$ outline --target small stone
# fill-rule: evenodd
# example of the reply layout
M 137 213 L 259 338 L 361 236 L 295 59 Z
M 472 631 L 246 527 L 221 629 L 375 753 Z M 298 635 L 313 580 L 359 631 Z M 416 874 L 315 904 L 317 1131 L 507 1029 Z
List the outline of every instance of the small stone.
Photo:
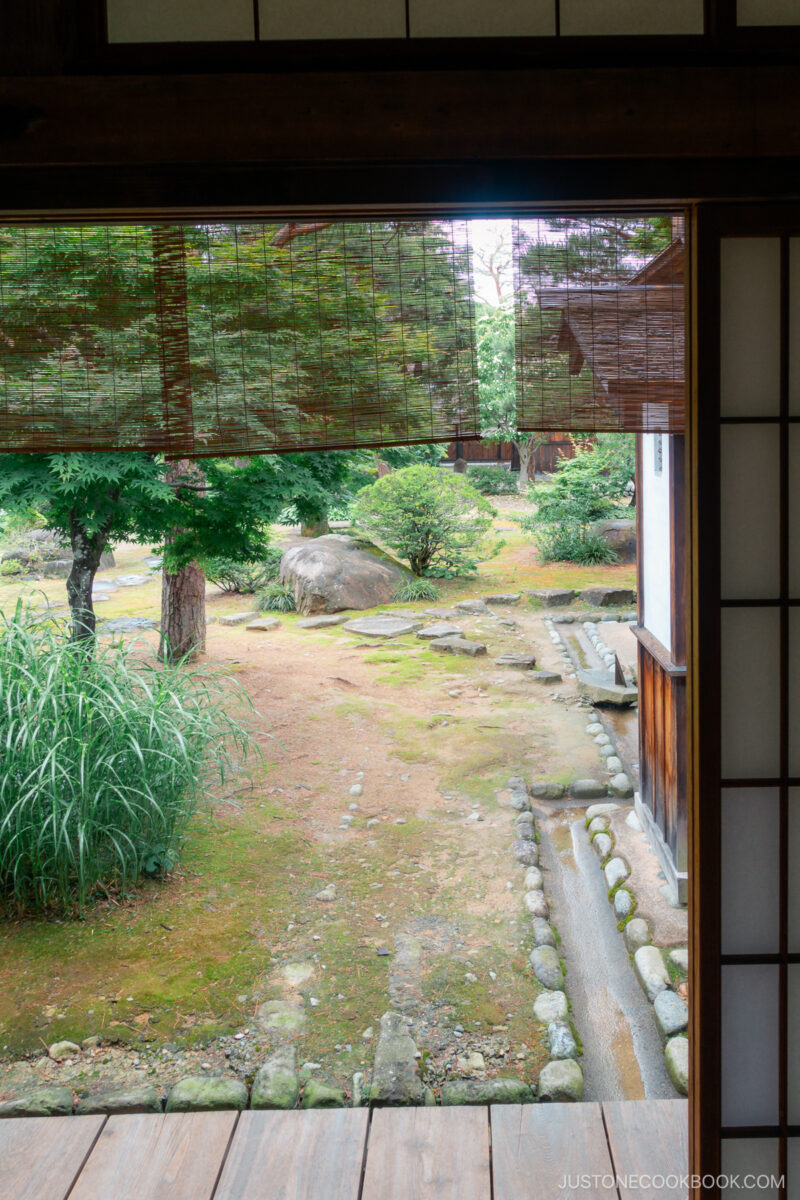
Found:
M 484 601 L 479 599 L 469 599 L 457 602 L 455 606 L 456 611 L 474 614 L 487 614 L 490 610 Z
M 458 654 L 471 657 L 484 656 L 487 652 L 485 644 L 467 640 L 461 637 L 445 637 L 433 639 L 429 642 L 430 648 L 441 653 Z
M 257 611 L 252 611 L 248 612 L 240 612 L 220 615 L 218 623 L 222 626 L 237 626 L 251 622 L 260 619 L 261 614 Z
M 577 1045 L 569 1025 L 565 1020 L 553 1020 L 548 1025 L 548 1038 L 550 1053 L 553 1059 L 572 1059 L 578 1056 Z
M 650 945 L 639 946 L 634 955 L 634 967 L 638 978 L 649 1000 L 653 1002 L 658 993 L 669 987 L 669 976 L 660 951 L 657 947 Z
M 600 757 L 606 759 L 615 755 L 615 748 L 609 744 L 602 744 L 598 746 L 598 753 Z
M 611 794 L 619 798 L 631 798 L 633 795 L 633 787 L 629 778 L 624 772 L 620 772 L 613 776 L 609 783 Z
M 166 1112 L 198 1112 L 203 1111 L 242 1110 L 248 1106 L 248 1091 L 246 1086 L 238 1080 L 201 1076 L 184 1078 L 172 1087 L 167 1098 Z
M 604 728 L 600 722 L 592 722 L 586 726 L 586 732 L 591 735 L 595 736 L 604 732 Z
M 556 800 L 563 797 L 565 793 L 565 786 L 559 783 L 542 781 L 532 784 L 530 791 L 532 797 L 539 799 L 550 800 Z
M 548 1062 L 540 1073 L 538 1083 L 539 1102 L 577 1102 L 583 1098 L 583 1075 L 580 1067 L 572 1058 Z
M 543 878 L 541 870 L 535 866 L 531 866 L 526 871 L 524 884 L 527 891 L 533 891 L 540 890 L 543 885 Z
M 609 822 L 607 818 L 601 816 L 599 817 L 595 817 L 588 823 L 587 830 L 590 836 L 590 837 L 598 833 L 607 831 L 609 827 Z
M 530 961 L 536 977 L 545 988 L 554 991 L 563 990 L 563 975 L 558 954 L 554 947 L 547 945 L 542 945 L 535 948 L 530 955 Z
M 600 862 L 603 863 L 612 851 L 614 843 L 611 837 L 608 833 L 602 832 L 595 835 L 592 840 L 592 847 Z
M 162 1113 L 161 1101 L 155 1087 L 149 1086 L 117 1087 L 105 1089 L 92 1096 L 81 1098 L 75 1110 L 77 1115 Z
M 608 795 L 606 783 L 591 779 L 581 779 L 573 782 L 570 786 L 570 794 L 573 799 L 580 800 L 588 799 L 593 800 Z M 589 809 L 586 816 L 598 815 Z
M 483 1054 L 477 1051 L 473 1051 L 469 1055 L 466 1060 L 465 1066 L 467 1071 L 471 1073 L 485 1071 L 486 1067 L 485 1059 Z
M 670 990 L 662 990 L 656 996 L 653 1003 L 656 1023 L 662 1036 L 667 1039 L 685 1030 L 688 1024 L 688 1007 L 685 1001 L 674 992 Z
M 534 866 L 538 864 L 539 850 L 537 843 L 531 839 L 522 839 L 515 841 L 512 845 L 512 850 L 518 862 L 527 866 Z
M 331 883 L 315 894 L 315 899 L 325 903 L 334 901 L 337 897 L 337 892 L 336 885 Z
M 604 875 L 608 888 L 611 889 L 624 880 L 627 879 L 630 873 L 628 866 L 622 858 L 617 856 L 611 859 L 604 868 Z
M 315 1079 L 309 1079 L 305 1085 L 301 1105 L 302 1109 L 322 1109 L 343 1108 L 347 1107 L 347 1098 L 345 1092 L 341 1089 L 329 1086 Z
M 287 1045 L 276 1052 L 260 1067 L 253 1082 L 251 1101 L 251 1109 L 293 1109 L 297 1104 L 299 1088 L 296 1070 L 296 1057 L 294 1045 Z
M 356 783 L 349 788 L 349 795 L 355 797 L 360 797 L 363 793 L 363 787 L 360 783 Z
M 624 939 L 629 953 L 635 954 L 639 948 L 648 945 L 650 941 L 650 931 L 647 922 L 642 918 L 635 917 L 626 924 L 624 931 Z
M 620 810 L 620 805 L 614 802 L 607 802 L 590 805 L 587 809 L 585 814 L 587 819 L 591 820 L 599 816 L 607 816 Z
M 688 973 L 689 966 L 688 955 L 688 949 L 685 947 L 678 947 L 671 950 L 668 956 L 670 963 L 683 973 Z
M 605 763 L 607 771 L 614 774 L 620 774 L 623 770 L 623 765 L 621 760 L 615 755 L 607 757 Z M 612 787 L 612 794 L 615 794 Z
M 568 1013 L 568 1004 L 566 994 L 562 991 L 546 991 L 536 997 L 533 1006 L 533 1010 L 535 1018 L 544 1023 L 564 1020 Z
M 595 735 L 594 740 L 598 746 L 607 745 L 612 741 L 608 734 L 607 735 L 603 729 L 597 734 Z
M 536 917 L 531 923 L 534 939 L 536 946 L 547 946 L 554 947 L 556 944 L 556 938 L 553 930 L 548 921 L 540 917 Z
M 533 832 L 535 825 L 533 814 L 530 810 L 517 814 L 515 821 L 515 828 L 521 837 L 530 840 L 533 836 Z
M 441 1091 L 441 1106 L 458 1106 L 504 1104 L 528 1104 L 534 1102 L 534 1093 L 532 1088 L 522 1080 L 503 1077 L 483 1080 L 452 1080 L 445 1083 Z
M 512 792 L 509 802 L 511 808 L 518 812 L 530 811 L 531 805 L 527 792 L 528 791 L 516 790 Z
M 271 617 L 261 617 L 256 620 L 249 622 L 246 626 L 247 631 L 265 632 L 273 630 L 281 626 L 281 622 L 277 618 Z
M 92 1035 L 82 1040 L 81 1047 L 84 1051 L 95 1049 L 102 1045 L 102 1038 L 98 1035 Z
M 615 915 L 620 921 L 629 916 L 633 910 L 634 901 L 631 892 L 626 888 L 619 888 L 615 894 L 613 903 Z
M 60 1116 L 72 1114 L 73 1098 L 71 1089 L 58 1086 L 42 1086 L 22 1095 L 0 1103 L 0 1118 L 10 1118 Z
M 527 892 L 524 898 L 525 907 L 530 914 L 535 917 L 548 918 L 549 910 L 543 891 L 538 889 Z
M 635 810 L 631 810 L 625 818 L 625 823 L 634 830 L 640 832 L 642 831 L 642 826 L 638 815 Z
M 670 1038 L 665 1047 L 665 1061 L 668 1072 L 675 1088 L 681 1095 L 688 1096 L 689 1050 L 688 1038 L 681 1036 Z
M 53 1043 L 48 1049 L 48 1054 L 51 1059 L 57 1060 L 74 1057 L 80 1054 L 80 1046 L 71 1041 L 65 1040 Z
M 512 791 L 527 791 L 527 785 L 525 779 L 520 776 L 511 776 L 506 783 L 506 787 Z

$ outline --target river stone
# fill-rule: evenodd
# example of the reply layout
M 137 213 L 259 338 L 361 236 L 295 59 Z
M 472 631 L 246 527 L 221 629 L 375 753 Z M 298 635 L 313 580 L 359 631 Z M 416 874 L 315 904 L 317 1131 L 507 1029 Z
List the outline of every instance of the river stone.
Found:
M 162 1113 L 162 1107 L 160 1098 L 155 1088 L 149 1084 L 140 1086 L 106 1088 L 94 1095 L 82 1098 L 75 1109 L 77 1115 Z
M 548 1062 L 540 1073 L 538 1083 L 539 1102 L 577 1102 L 583 1099 L 583 1075 L 580 1067 L 572 1058 Z
M 287 1045 L 276 1052 L 260 1067 L 253 1082 L 250 1107 L 254 1109 L 294 1109 L 297 1103 L 299 1091 L 296 1069 L 296 1053 L 293 1045 Z
M 607 787 L 605 783 L 592 779 L 581 779 L 573 782 L 570 786 L 569 791 L 573 799 L 580 800 L 595 800 L 607 796 Z M 587 810 L 587 816 L 597 815 L 591 808 Z
M 595 586 L 581 590 L 579 597 L 580 601 L 592 606 L 605 607 L 629 607 L 635 603 L 635 594 L 632 590 L 605 585 L 606 586 Z
M 639 946 L 634 955 L 634 967 L 638 978 L 648 998 L 652 1002 L 659 993 L 669 987 L 669 976 L 660 951 L 657 947 L 650 945 Z
M 544 893 L 541 889 L 537 889 L 528 891 L 524 898 L 525 907 L 532 916 L 537 917 L 546 918 L 549 913 L 547 902 L 545 898 Z
M 549 1050 L 552 1058 L 557 1060 L 577 1058 L 578 1054 L 577 1044 L 568 1023 L 562 1020 L 552 1020 L 548 1025 L 548 1034 Z
M 531 839 L 533 835 L 534 821 L 533 813 L 529 810 L 517 813 L 515 820 L 515 828 L 521 837 L 527 839 Z
M 535 943 L 537 947 L 542 946 L 554 947 L 556 943 L 555 933 L 547 921 L 543 918 L 538 917 L 533 919 L 531 924 Z
M 629 777 L 623 772 L 619 772 L 610 779 L 609 786 L 611 794 L 619 798 L 627 799 L 632 798 L 634 790 Z
M 598 754 L 603 758 L 607 760 L 610 757 L 615 756 L 615 748 L 609 744 L 602 744 L 598 746 Z
M 669 952 L 669 961 L 677 968 L 684 973 L 688 973 L 689 964 L 688 957 L 688 949 L 685 947 L 676 947 Z
M 327 885 L 315 894 L 315 899 L 321 902 L 333 902 L 337 897 L 337 890 L 335 884 L 332 883 Z
M 521 776 L 511 776 L 506 782 L 506 787 L 513 791 L 521 790 L 523 791 L 527 791 L 527 784 L 525 779 Z
M 607 757 L 605 762 L 606 770 L 614 774 L 620 774 L 623 770 L 623 765 L 621 759 L 615 755 Z M 612 794 L 614 794 L 613 789 L 612 790 Z
M 542 781 L 532 784 L 530 792 L 534 798 L 548 800 L 554 800 L 562 798 L 565 793 L 565 788 L 563 784 Z
M 450 637 L 452 636 L 459 637 L 463 637 L 463 630 L 456 625 L 445 622 L 436 622 L 425 626 L 417 631 L 417 639 L 428 640 Z
M 614 896 L 613 904 L 615 915 L 620 921 L 629 916 L 633 910 L 633 899 L 632 895 L 628 889 L 623 887 L 618 889 Z
M 587 819 L 592 820 L 599 816 L 603 817 L 620 810 L 620 805 L 614 802 L 601 803 L 595 804 L 588 807 L 585 814 Z
M 283 554 L 280 567 L 280 580 L 292 589 L 297 610 L 305 616 L 326 612 L 333 613 L 349 609 L 362 610 L 392 603 L 399 588 L 412 577 L 410 573 L 377 550 L 363 547 L 351 537 L 339 534 L 328 534 L 291 547 Z
M 543 878 L 541 870 L 536 866 L 531 866 L 526 871 L 524 884 L 527 891 L 533 891 L 540 890 L 543 885 Z
M 571 603 L 575 596 L 575 591 L 571 589 L 554 589 L 526 589 L 524 594 L 534 601 L 537 601 L 547 608 L 558 607 L 563 607 Z
M 249 622 L 246 627 L 247 631 L 251 631 L 264 632 L 273 630 L 281 626 L 281 621 L 273 617 L 261 617 L 256 620 Z
M 260 1025 L 266 1032 L 275 1033 L 282 1036 L 293 1036 L 301 1032 L 305 1027 L 307 1018 L 302 1005 L 288 1001 L 273 1000 L 262 1003 L 257 1010 L 257 1019 Z
M 485 644 L 468 640 L 462 637 L 450 636 L 448 637 L 431 639 L 429 643 L 430 648 L 441 653 L 459 654 L 471 657 L 476 657 L 486 655 L 487 651 Z
M 246 612 L 240 612 L 224 614 L 219 616 L 219 624 L 222 626 L 231 627 L 246 624 L 260 618 L 261 614 L 257 611 L 248 611 Z
M 516 790 L 512 792 L 509 803 L 512 808 L 519 812 L 525 812 L 530 811 L 531 806 L 527 791 L 520 790 Z
M 609 823 L 607 818 L 600 816 L 592 818 L 587 827 L 590 837 L 595 834 L 608 831 Z
M 347 1098 L 345 1092 L 341 1089 L 329 1086 L 313 1078 L 307 1081 L 304 1087 L 301 1105 L 302 1109 L 324 1109 L 343 1108 L 347 1107 Z
M 373 616 L 350 620 L 343 624 L 342 628 L 346 631 L 362 636 L 378 638 L 390 638 L 410 634 L 418 629 L 418 623 L 397 617 Z
M 594 836 L 592 840 L 592 848 L 602 864 L 612 851 L 614 843 L 610 835 L 604 831 Z
M 565 1020 L 568 1012 L 568 1003 L 564 991 L 547 991 L 536 997 L 533 1007 L 534 1016 L 543 1023 Z
M 509 1104 L 528 1104 L 534 1102 L 534 1090 L 522 1080 L 509 1078 L 495 1078 L 483 1080 L 452 1080 L 444 1084 L 441 1091 L 441 1102 L 442 1106 Z
M 534 866 L 538 864 L 539 850 L 537 843 L 531 839 L 522 839 L 515 841 L 512 845 L 512 850 L 518 862 L 526 866 Z
M 688 1038 L 681 1036 L 675 1036 L 668 1041 L 665 1048 L 665 1061 L 668 1073 L 677 1091 L 684 1096 L 688 1095 L 689 1047 Z
M 530 955 L 530 961 L 536 977 L 543 986 L 550 990 L 555 991 L 563 990 L 563 975 L 558 954 L 554 947 L 547 945 L 536 946 Z
M 637 812 L 632 808 L 628 813 L 625 819 L 626 825 L 638 832 L 642 832 L 642 825 Z
M 80 1054 L 80 1046 L 68 1039 L 52 1043 L 48 1049 L 49 1058 L 56 1060 L 75 1057 Z
M 417 1072 L 416 1046 L 400 1013 L 388 1011 L 381 1017 L 370 1091 L 370 1104 L 381 1106 L 417 1105 L 423 1102 L 423 1084 Z
M 608 888 L 611 889 L 624 880 L 627 879 L 630 873 L 628 866 L 623 859 L 618 856 L 611 859 L 604 868 L 604 875 Z
M 192 1076 L 181 1080 L 172 1087 L 167 1098 L 166 1112 L 203 1112 L 235 1109 L 242 1110 L 248 1106 L 248 1091 L 246 1086 L 238 1080 L 203 1076 Z
M 10 1100 L 0 1103 L 0 1118 L 62 1116 L 71 1114 L 73 1101 L 71 1089 L 58 1086 L 42 1086 Z
M 601 734 L 605 732 L 603 725 L 600 722 L 594 721 L 586 726 L 586 732 L 591 735 L 594 736 Z
M 611 739 L 607 733 L 603 730 L 594 736 L 594 741 L 598 746 L 602 745 L 606 745 L 610 743 Z
M 656 995 L 654 1002 L 654 1012 L 656 1023 L 662 1036 L 667 1039 L 685 1030 L 688 1024 L 688 1007 L 685 1001 L 672 990 L 663 990 Z
M 501 593 L 484 596 L 483 600 L 486 605 L 493 606 L 515 605 L 519 603 L 521 598 L 521 593 Z
M 649 944 L 650 940 L 650 930 L 648 924 L 643 918 L 635 917 L 626 924 L 624 931 L 624 939 L 629 953 L 635 954 L 638 949 Z
M 517 669 L 526 670 L 530 670 L 534 668 L 536 663 L 535 657 L 531 654 L 517 653 L 507 653 L 500 656 L 494 660 L 495 665 Z
M 464 612 L 474 614 L 485 614 L 490 611 L 486 603 L 480 599 L 466 599 L 456 603 L 455 608 L 460 612 Z
M 343 623 L 349 619 L 345 613 L 338 614 L 322 614 L 315 616 L 302 618 L 296 622 L 296 627 L 303 629 L 312 629 L 332 627 Z

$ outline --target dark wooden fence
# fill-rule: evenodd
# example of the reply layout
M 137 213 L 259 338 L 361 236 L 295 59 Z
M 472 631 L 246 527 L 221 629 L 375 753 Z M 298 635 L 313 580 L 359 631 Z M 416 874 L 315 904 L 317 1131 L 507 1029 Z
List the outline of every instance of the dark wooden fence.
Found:
M 510 469 L 515 471 L 519 469 L 519 457 L 513 443 L 483 440 L 451 443 L 447 448 L 446 459 L 452 461 L 460 457 L 469 463 L 486 464 L 499 463 L 508 464 Z M 573 458 L 576 449 L 568 434 L 552 433 L 546 442 L 537 448 L 534 457 L 536 473 L 553 473 L 559 458 Z

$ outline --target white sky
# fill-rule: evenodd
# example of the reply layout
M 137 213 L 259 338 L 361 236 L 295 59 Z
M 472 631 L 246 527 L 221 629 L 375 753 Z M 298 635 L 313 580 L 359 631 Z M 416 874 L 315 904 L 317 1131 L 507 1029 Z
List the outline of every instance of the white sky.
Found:
M 502 241 L 507 252 L 504 256 L 506 264 L 501 273 L 501 286 L 508 303 L 513 299 L 513 274 L 511 258 L 511 242 L 512 222 L 507 219 L 469 220 L 469 236 L 473 251 L 473 270 L 475 282 L 476 299 L 496 307 L 498 301 L 494 280 L 482 269 L 479 254 L 491 254 Z

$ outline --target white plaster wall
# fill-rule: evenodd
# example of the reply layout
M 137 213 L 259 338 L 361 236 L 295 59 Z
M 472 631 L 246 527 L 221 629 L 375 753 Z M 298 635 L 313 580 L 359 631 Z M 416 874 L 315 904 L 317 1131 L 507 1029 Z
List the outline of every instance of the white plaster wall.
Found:
M 671 574 L 670 551 L 670 502 L 669 492 L 671 437 L 662 434 L 663 462 L 661 474 L 656 476 L 654 465 L 654 445 L 657 434 L 643 434 L 641 444 L 639 515 L 642 529 L 642 572 L 644 603 L 643 625 L 671 652 Z

